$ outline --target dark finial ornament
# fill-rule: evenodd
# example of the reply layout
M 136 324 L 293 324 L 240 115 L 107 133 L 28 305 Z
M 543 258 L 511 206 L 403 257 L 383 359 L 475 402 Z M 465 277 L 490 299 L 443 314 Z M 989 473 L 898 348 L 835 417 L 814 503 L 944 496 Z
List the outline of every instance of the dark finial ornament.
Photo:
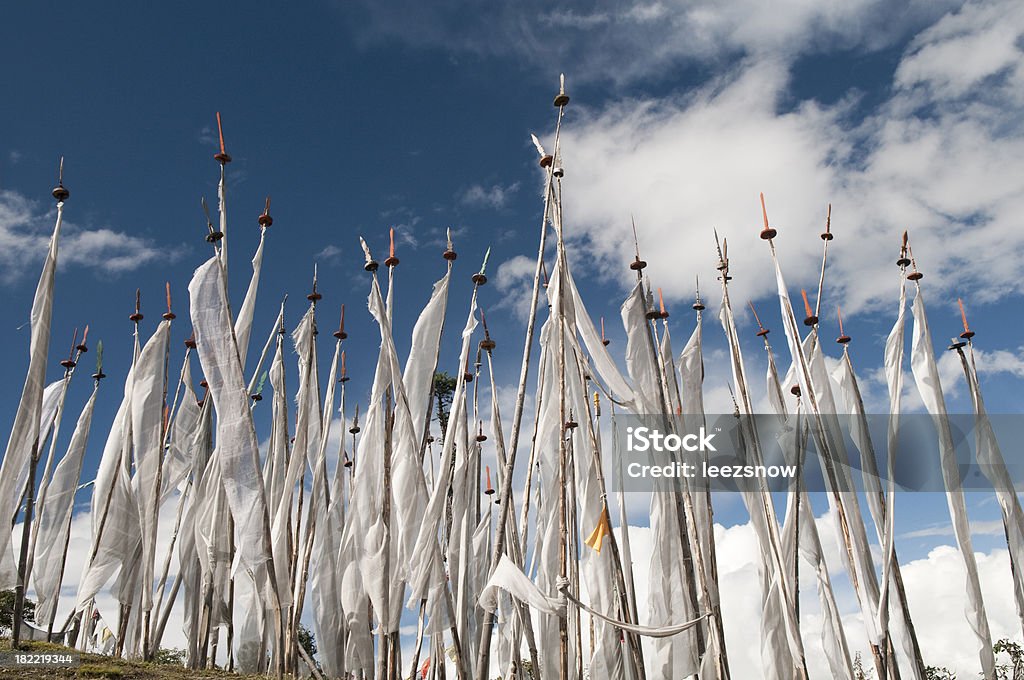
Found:
M 222 166 L 230 163 L 232 159 L 230 155 L 226 153 L 220 112 L 218 111 L 216 114 L 219 142 L 219 153 L 215 154 L 214 157 Z
M 58 182 L 57 186 L 52 189 L 51 194 L 58 203 L 62 203 L 68 199 L 70 194 L 63 184 L 63 170 L 64 158 L 62 155 L 59 161 Z

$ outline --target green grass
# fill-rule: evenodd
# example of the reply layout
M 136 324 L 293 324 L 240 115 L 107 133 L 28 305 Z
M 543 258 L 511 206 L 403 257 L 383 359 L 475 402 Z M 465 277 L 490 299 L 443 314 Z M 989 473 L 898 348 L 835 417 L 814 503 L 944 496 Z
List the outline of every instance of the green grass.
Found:
M 247 676 L 218 669 L 190 670 L 181 665 L 125 660 L 99 655 L 83 653 L 57 644 L 42 642 L 25 642 L 20 650 L 33 653 L 80 654 L 81 664 L 77 667 L 21 668 L 0 668 L 0 680 L 150 680 L 243 680 L 247 678 L 259 678 L 265 680 L 265 676 L 257 675 Z M 0 650 L 9 650 L 11 642 L 7 639 L 0 639 Z

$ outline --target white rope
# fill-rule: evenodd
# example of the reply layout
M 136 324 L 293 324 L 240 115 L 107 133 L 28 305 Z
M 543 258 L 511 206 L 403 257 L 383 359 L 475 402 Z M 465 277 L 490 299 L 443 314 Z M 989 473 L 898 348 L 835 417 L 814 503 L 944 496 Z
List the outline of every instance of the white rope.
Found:
M 573 596 L 568 590 L 569 581 L 565 579 L 558 579 L 558 591 L 579 608 L 617 628 L 643 636 L 657 638 L 671 637 L 687 630 L 697 625 L 710 615 L 705 614 L 695 619 L 673 626 L 653 627 L 627 623 L 607 616 L 591 608 Z

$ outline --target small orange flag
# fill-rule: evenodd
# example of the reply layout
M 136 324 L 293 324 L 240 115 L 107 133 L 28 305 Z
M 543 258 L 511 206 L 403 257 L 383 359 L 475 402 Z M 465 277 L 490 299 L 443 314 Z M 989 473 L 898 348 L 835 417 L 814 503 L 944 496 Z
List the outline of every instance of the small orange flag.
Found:
M 601 513 L 601 518 L 592 533 L 585 539 L 585 544 L 600 553 L 604 538 L 611 533 L 611 529 L 609 519 L 606 511 Z

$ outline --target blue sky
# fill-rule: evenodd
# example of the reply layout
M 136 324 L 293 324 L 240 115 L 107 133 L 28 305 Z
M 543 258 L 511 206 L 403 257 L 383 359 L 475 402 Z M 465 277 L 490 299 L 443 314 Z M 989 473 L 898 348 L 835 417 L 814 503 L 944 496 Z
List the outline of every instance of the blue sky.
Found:
M 8 352 L 0 376 L 9 396 L 0 403 L 0 423 L 11 422 L 26 362 L 31 295 L 53 216 L 49 191 L 62 153 L 70 196 L 58 278 L 50 380 L 76 326 L 91 325 L 90 340 L 104 339 L 107 374 L 90 452 L 95 462 L 117 403 L 130 355 L 133 291 L 141 287 L 147 338 L 163 310 L 163 283 L 170 280 L 175 301 L 174 352 L 189 334 L 186 286 L 192 270 L 208 256 L 199 196 L 216 206 L 215 111 L 223 113 L 228 152 L 232 295 L 240 301 L 265 195 L 274 198 L 253 345 L 263 343 L 281 297 L 289 293 L 288 326 L 301 316 L 314 262 L 320 266 L 321 330 L 334 329 L 339 303 L 348 303 L 349 364 L 356 393 L 367 388 L 376 332 L 363 310 L 367 286 L 357 235 L 383 254 L 389 226 L 398 233 L 397 336 L 402 347 L 433 280 L 443 275 L 443 229 L 452 227 L 458 253 L 448 332 L 464 319 L 470 277 L 491 245 L 491 281 L 480 297 L 499 345 L 499 383 L 514 383 L 521 346 L 524 261 L 535 254 L 542 184 L 529 132 L 550 146 L 558 72 L 567 73 L 572 100 L 564 122 L 565 216 L 575 270 L 592 315 L 605 317 L 614 348 L 624 342 L 617 311 L 627 289 L 633 215 L 654 283 L 664 287 L 678 350 L 693 327 L 688 308 L 695 275 L 716 302 L 712 227 L 729 239 L 737 303 L 752 299 L 783 350 L 766 247 L 759 239 L 758 191 L 764 191 L 792 293 L 815 286 L 825 205 L 833 202 L 834 245 L 822 316 L 825 335 L 836 333 L 833 305 L 843 304 L 855 362 L 875 411 L 885 408 L 879 365 L 882 343 L 895 315 L 899 233 L 908 228 L 922 269 L 937 347 L 959 329 L 955 298 L 963 296 L 982 351 L 983 386 L 990 411 L 1020 413 L 1024 360 L 1019 339 L 1023 264 L 1013 254 L 1024 245 L 1024 122 L 1021 117 L 1024 17 L 1014 3 L 763 3 L 637 2 L 485 4 L 446 2 L 181 4 L 163 10 L 23 2 L 6 10 L 7 35 L 0 45 L 6 93 L 0 116 L 0 323 Z M 721 335 L 713 318 L 707 320 L 708 408 L 727 409 Z M 909 498 L 899 508 L 908 533 L 949 522 L 941 499 Z M 752 318 L 741 313 L 749 372 L 760 386 L 763 367 Z M 949 535 L 907 537 L 904 557 L 923 559 Z M 952 409 L 969 407 L 957 366 L 946 362 Z M 80 374 L 68 402 L 74 411 L 85 401 L 89 382 Z M 980 522 L 998 518 L 996 505 L 979 501 L 971 510 Z M 998 548 L 999 534 L 976 538 L 979 551 Z M 718 518 L 726 524 L 745 521 L 726 509 Z

